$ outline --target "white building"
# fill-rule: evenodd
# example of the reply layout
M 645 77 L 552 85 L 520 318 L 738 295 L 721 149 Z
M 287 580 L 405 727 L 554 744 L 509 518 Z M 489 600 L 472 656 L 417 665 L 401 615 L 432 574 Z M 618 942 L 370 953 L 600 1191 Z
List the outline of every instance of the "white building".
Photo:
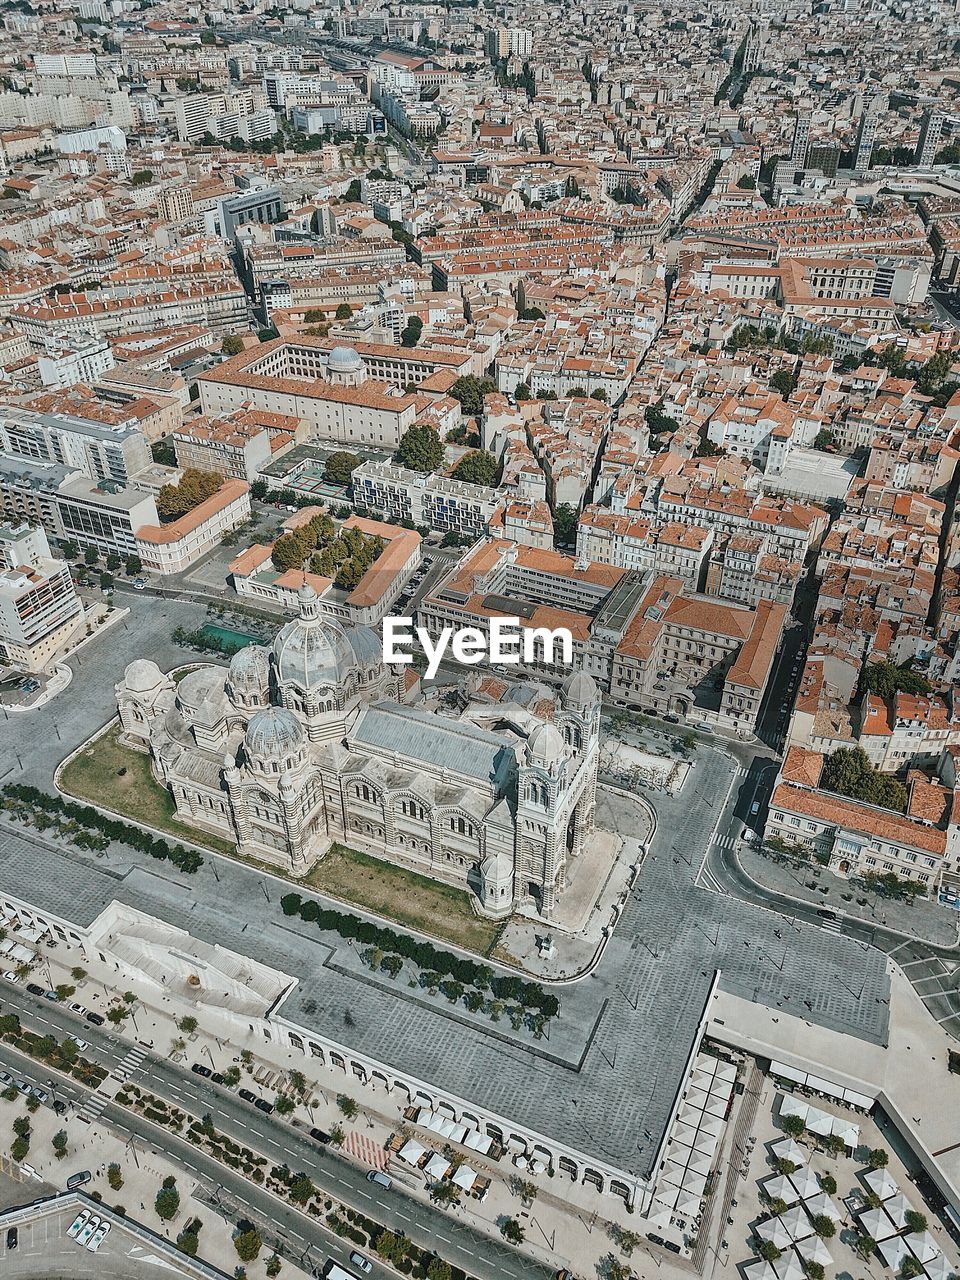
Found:
M 63 333 L 46 335 L 44 339 L 44 351 L 38 358 L 38 365 L 41 381 L 45 387 L 58 388 L 67 388 L 79 383 L 92 383 L 107 371 L 115 367 L 115 362 L 110 344 L 97 334 L 69 331 Z
M 1 524 L 0 529 L 0 661 L 23 670 L 38 671 L 48 668 L 67 642 L 83 628 L 85 614 L 66 563 L 52 557 L 45 532 L 29 525 Z
M 440 476 L 426 475 L 386 462 L 366 462 L 356 469 L 352 477 L 354 501 L 395 521 L 410 520 L 416 525 L 425 525 L 435 530 L 479 538 L 487 531 L 491 517 L 501 503 L 496 490 Z

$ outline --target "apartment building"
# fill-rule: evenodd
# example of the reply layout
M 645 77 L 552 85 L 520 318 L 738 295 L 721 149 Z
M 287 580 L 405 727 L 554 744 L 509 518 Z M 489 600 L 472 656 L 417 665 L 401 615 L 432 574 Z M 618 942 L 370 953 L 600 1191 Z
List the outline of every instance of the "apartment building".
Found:
M 714 537 L 712 529 L 673 523 L 661 524 L 641 516 L 619 514 L 602 507 L 588 506 L 580 515 L 577 528 L 577 559 L 612 565 L 638 572 L 647 572 L 681 579 L 688 590 L 703 590 Z
M 115 360 L 109 343 L 97 334 L 77 332 L 67 332 L 59 334 L 50 333 L 45 336 L 43 350 L 38 359 L 38 368 L 41 382 L 45 387 L 64 388 L 80 383 L 88 383 L 96 380 L 101 374 L 114 367 Z
M 65 331 L 93 332 L 104 337 L 123 336 L 133 331 L 180 327 L 185 324 L 206 325 L 219 335 L 245 329 L 247 322 L 247 297 L 239 281 L 198 281 L 193 283 L 171 284 L 167 289 L 147 293 L 142 284 L 119 286 L 21 303 L 11 308 L 10 316 L 38 351 L 43 349 L 47 339 Z
M 204 418 L 194 419 L 174 432 L 173 441 L 178 466 L 185 470 L 191 468 L 253 483 L 275 456 L 271 432 L 256 411 L 241 410 L 221 418 L 209 419 Z M 294 434 L 287 432 L 289 446 L 293 444 Z M 298 424 L 292 419 L 294 432 Z M 289 418 L 280 420 L 289 423 Z
M 139 526 L 135 536 L 135 552 L 141 559 L 145 569 L 163 575 L 183 572 L 203 556 L 220 545 L 225 533 L 246 522 L 250 515 L 250 492 L 248 483 L 239 479 L 227 479 L 215 494 L 178 519 L 164 525 L 157 521 Z
M 0 662 L 22 670 L 34 672 L 49 669 L 68 642 L 84 628 L 85 613 L 66 562 L 52 557 L 44 529 L 24 524 L 0 524 Z
M 480 539 L 487 532 L 491 519 L 502 502 L 496 490 L 436 475 L 425 475 L 388 462 L 371 462 L 363 464 L 354 471 L 352 478 L 354 502 L 397 522 L 410 521 L 415 525 Z
M 109 481 L 124 485 L 138 472 L 150 466 L 152 461 L 149 445 L 139 429 L 127 421 L 107 423 L 59 412 L 46 413 L 8 405 L 0 407 L 0 451 L 12 457 L 55 463 L 79 472 L 94 480 Z

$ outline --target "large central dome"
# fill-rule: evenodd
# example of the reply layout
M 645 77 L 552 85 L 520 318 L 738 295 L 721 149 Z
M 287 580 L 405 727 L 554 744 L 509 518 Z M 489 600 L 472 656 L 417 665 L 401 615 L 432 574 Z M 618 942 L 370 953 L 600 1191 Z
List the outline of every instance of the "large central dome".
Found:
M 357 662 L 355 653 L 342 627 L 336 622 L 321 616 L 318 597 L 312 588 L 305 584 L 298 594 L 300 617 L 281 628 L 272 646 L 279 684 L 292 683 L 304 690 L 313 689 L 321 685 L 342 686 L 356 670 Z

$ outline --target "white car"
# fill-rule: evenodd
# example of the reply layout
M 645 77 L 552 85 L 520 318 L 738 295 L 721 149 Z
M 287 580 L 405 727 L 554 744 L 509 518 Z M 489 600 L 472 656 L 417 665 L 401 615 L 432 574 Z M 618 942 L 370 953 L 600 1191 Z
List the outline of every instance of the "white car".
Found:
M 90 1252 L 96 1252 L 111 1229 L 111 1224 L 107 1222 L 102 1221 L 94 1234 L 85 1246 Z
M 87 1009 L 82 1004 L 74 1002 L 75 1003 L 70 1003 L 68 1007 L 71 1011 L 80 1015 L 85 1015 Z
M 75 1238 L 83 1227 L 86 1225 L 90 1217 L 90 1210 L 82 1210 L 68 1229 L 67 1232 L 68 1237 Z
M 2 974 L 4 979 L 11 983 L 17 983 L 21 981 L 18 975 L 12 971 L 6 971 Z
M 98 1228 L 100 1224 L 100 1218 L 93 1215 L 81 1229 L 76 1237 L 76 1241 L 80 1246 L 85 1246 Z
M 86 1041 L 78 1037 L 70 1037 L 80 1053 L 85 1052 L 89 1047 L 89 1042 Z

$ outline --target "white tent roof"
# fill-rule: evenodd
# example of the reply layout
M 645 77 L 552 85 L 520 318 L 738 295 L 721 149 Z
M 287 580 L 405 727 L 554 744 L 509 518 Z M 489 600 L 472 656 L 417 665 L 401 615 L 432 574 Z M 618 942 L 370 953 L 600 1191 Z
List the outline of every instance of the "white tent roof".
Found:
M 763 1190 L 772 1199 L 783 1199 L 788 1205 L 797 1201 L 798 1196 L 791 1182 L 786 1176 L 777 1174 L 769 1177 L 762 1182 Z
M 699 1127 L 699 1132 L 717 1136 L 722 1132 L 724 1125 L 723 1120 L 719 1117 L 708 1115 L 704 1115 Z
M 787 1136 L 772 1144 L 771 1150 L 776 1157 L 788 1159 L 796 1165 L 801 1166 L 807 1163 L 809 1152 L 798 1144 L 792 1137 Z
M 698 1199 L 702 1199 L 706 1186 L 706 1176 L 702 1173 L 690 1168 L 684 1172 L 682 1185 L 685 1192 L 690 1192 L 698 1197 Z
M 702 1196 L 685 1189 L 680 1190 L 677 1198 L 676 1209 L 678 1213 L 689 1215 L 698 1214 L 702 1207 Z
M 906 1214 L 912 1209 L 910 1203 L 902 1193 L 899 1192 L 883 1203 L 883 1209 L 893 1221 L 898 1229 L 906 1226 Z
M 825 1113 L 818 1111 L 813 1108 L 809 1108 L 807 1113 L 806 1122 L 807 1127 L 811 1132 L 823 1136 L 830 1135 L 833 1131 L 833 1117 Z
M 924 1264 L 925 1271 L 930 1280 L 949 1280 L 950 1275 L 955 1273 L 955 1269 L 950 1263 L 948 1259 L 939 1253 L 936 1257 L 932 1258 Z
M 780 1249 L 786 1249 L 792 1244 L 794 1237 L 782 1221 L 780 1217 L 776 1217 L 756 1225 L 755 1232 L 761 1239 L 770 1241 Z
M 778 1280 L 777 1273 L 771 1264 L 761 1259 L 759 1259 L 745 1265 L 742 1269 L 746 1280 Z
M 797 1255 L 791 1250 L 773 1264 L 780 1280 L 806 1280 L 806 1273 Z
M 796 1194 L 800 1198 L 805 1199 L 821 1194 L 820 1184 L 817 1178 L 807 1166 L 802 1166 L 792 1174 L 788 1176 Z M 789 1196 L 783 1198 L 790 1200 Z
M 806 1201 L 806 1208 L 811 1216 L 820 1215 L 826 1215 L 836 1224 L 840 1223 L 843 1216 L 832 1199 L 824 1191 L 811 1197 Z
M 469 1192 L 472 1188 L 478 1176 L 476 1172 L 467 1165 L 463 1164 L 451 1175 L 451 1181 Z
M 859 1127 L 844 1119 L 832 1117 L 832 1134 L 842 1137 L 848 1149 L 855 1149 L 859 1143 L 860 1133 Z
M 864 1180 L 872 1192 L 878 1196 L 881 1200 L 885 1200 L 898 1193 L 900 1188 L 887 1169 L 872 1169 L 864 1175 Z
M 464 1140 L 464 1145 L 473 1150 L 483 1153 L 487 1153 L 493 1145 L 493 1140 L 489 1135 L 480 1133 L 477 1129 L 471 1129 L 466 1136 Z
M 867 1208 L 859 1217 L 859 1225 L 861 1230 L 869 1236 L 878 1241 L 884 1241 L 895 1234 L 896 1228 L 882 1209 Z
M 426 1174 L 433 1179 L 440 1180 L 447 1174 L 451 1166 L 449 1161 L 439 1154 L 434 1153 L 426 1164 L 425 1169 Z
M 795 1205 L 784 1212 L 781 1216 L 781 1220 L 784 1226 L 789 1232 L 793 1241 L 801 1240 L 812 1234 L 813 1230 L 810 1220 L 802 1205 Z
M 918 1234 L 910 1234 L 906 1237 L 909 1247 L 921 1263 L 925 1264 L 934 1258 L 941 1255 L 942 1251 L 928 1230 Z
M 885 1263 L 893 1270 L 899 1269 L 900 1262 L 909 1252 L 908 1246 L 902 1237 L 894 1236 L 886 1240 L 878 1242 L 877 1251 Z
M 694 1148 L 696 1151 L 708 1156 L 712 1159 L 717 1150 L 720 1140 L 718 1135 L 713 1134 L 702 1131 L 698 1136 Z
M 426 1154 L 427 1148 L 414 1139 L 409 1139 L 398 1152 L 398 1158 L 411 1166 L 415 1166 L 422 1157 Z
M 796 1244 L 797 1251 L 804 1259 L 817 1262 L 825 1267 L 833 1264 L 833 1259 L 829 1249 L 823 1240 L 817 1236 L 813 1235 Z
M 674 1127 L 672 1134 L 672 1141 L 691 1148 L 694 1144 L 697 1137 L 697 1127 L 688 1123 L 678 1122 Z
M 716 1075 L 720 1078 L 732 1082 L 736 1081 L 737 1071 L 735 1064 L 717 1059 Z
M 688 1169 L 705 1175 L 709 1173 L 713 1162 L 712 1157 L 704 1152 L 694 1150 L 690 1156 L 687 1165 Z
M 780 1102 L 779 1111 L 781 1116 L 788 1116 L 795 1115 L 805 1120 L 809 1109 L 808 1104 L 799 1100 L 788 1094 L 780 1095 Z
M 662 1179 L 663 1184 L 678 1188 L 682 1185 L 685 1169 L 685 1165 L 672 1161 L 668 1161 L 663 1168 Z

